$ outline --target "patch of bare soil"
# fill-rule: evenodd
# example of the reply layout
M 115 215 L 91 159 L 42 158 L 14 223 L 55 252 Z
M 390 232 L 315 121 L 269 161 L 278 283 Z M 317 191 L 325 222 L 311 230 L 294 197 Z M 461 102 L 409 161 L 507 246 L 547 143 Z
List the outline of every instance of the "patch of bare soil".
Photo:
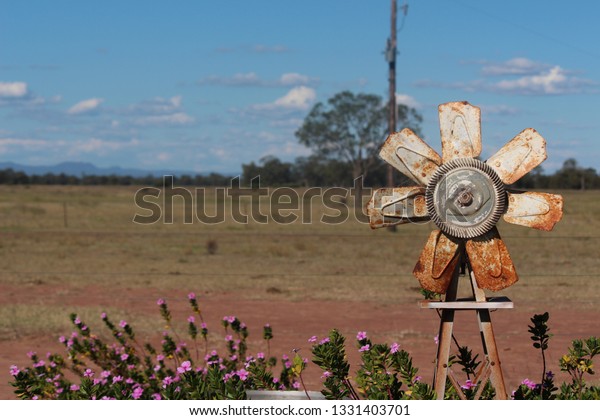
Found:
M 307 340 L 312 336 L 325 337 L 331 328 L 336 328 L 346 335 L 349 360 L 355 369 L 360 361 L 355 339 L 357 331 L 366 331 L 373 342 L 397 342 L 412 355 L 424 381 L 431 381 L 436 350 L 434 339 L 438 332 L 439 318 L 435 311 L 418 308 L 416 298 L 414 305 L 383 306 L 370 302 L 313 301 L 293 302 L 282 300 L 249 300 L 239 293 L 227 293 L 198 295 L 205 320 L 212 331 L 218 333 L 222 331 L 220 321 L 224 315 L 235 315 L 247 324 L 250 332 L 249 352 L 267 351 L 261 336 L 264 323 L 270 323 L 274 331 L 274 338 L 271 344 L 271 355 L 291 354 L 293 348 L 299 348 L 302 356 L 310 358 L 310 345 Z M 32 296 L 43 299 L 44 304 L 64 308 L 88 306 L 122 308 L 129 312 L 159 318 L 155 300 L 160 297 L 166 298 L 174 316 L 184 320 L 188 313 L 185 291 L 143 290 L 144 299 L 140 299 L 140 290 L 125 289 L 121 290 L 107 289 L 97 286 L 72 289 L 41 285 L 18 286 L 0 285 L 0 305 L 10 303 L 32 303 Z M 533 312 L 515 301 L 515 309 L 493 312 L 492 319 L 506 384 L 509 394 L 525 377 L 539 382 L 542 371 L 540 353 L 532 348 L 527 328 Z M 563 305 L 549 308 L 552 337 L 547 358 L 549 369 L 557 373 L 558 382 L 567 378 L 559 372 L 558 361 L 573 339 L 600 335 L 597 310 Z M 35 351 L 42 356 L 49 351 L 62 351 L 55 335 L 43 334 L 0 341 L 0 399 L 15 399 L 10 385 L 9 365 L 28 366 L 27 351 Z M 455 334 L 461 345 L 466 345 L 481 353 L 481 346 L 475 313 L 469 311 L 457 313 L 455 320 Z M 321 373 L 316 366 L 310 364 L 304 376 L 307 387 L 312 390 L 320 389 Z M 216 347 L 223 345 L 220 341 L 212 344 Z

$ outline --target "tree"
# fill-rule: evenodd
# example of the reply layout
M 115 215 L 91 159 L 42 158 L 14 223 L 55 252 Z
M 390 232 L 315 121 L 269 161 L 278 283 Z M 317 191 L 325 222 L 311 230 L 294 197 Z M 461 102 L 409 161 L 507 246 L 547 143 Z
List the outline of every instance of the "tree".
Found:
M 349 91 L 343 91 L 333 96 L 324 104 L 320 102 L 316 104 L 305 118 L 302 125 L 295 134 L 300 143 L 312 149 L 317 156 L 328 159 L 336 159 L 350 163 L 352 167 L 352 175 L 355 179 L 361 177 L 366 177 L 369 171 L 376 165 L 378 152 L 387 134 L 387 105 L 380 96 L 361 93 L 355 94 Z M 401 104 L 398 108 L 398 121 L 403 127 L 409 127 L 419 134 L 422 117 L 416 110 Z

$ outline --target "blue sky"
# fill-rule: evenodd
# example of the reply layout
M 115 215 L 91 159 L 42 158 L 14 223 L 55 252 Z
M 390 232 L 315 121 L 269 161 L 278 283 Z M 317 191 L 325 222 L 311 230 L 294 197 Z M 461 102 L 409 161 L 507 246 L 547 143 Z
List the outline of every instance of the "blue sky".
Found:
M 344 89 L 387 96 L 387 64 L 382 53 L 390 30 L 390 0 L 216 1 L 53 1 L 2 1 L 3 12 L 0 16 L 0 161 L 45 165 L 69 160 L 91 162 L 95 165 L 239 173 L 242 164 L 272 154 L 287 162 L 309 153 L 293 135 L 312 106 Z M 411 0 L 405 20 L 399 12 L 397 99 L 417 108 L 424 115 L 423 133 L 426 141 L 440 151 L 437 104 L 462 99 L 482 107 L 484 159 L 527 126 L 537 129 L 547 140 L 549 158 L 542 166 L 551 173 L 567 158 L 574 157 L 582 166 L 600 169 L 600 145 L 597 140 L 600 127 L 600 26 L 598 22 L 600 1 L 539 1 Z

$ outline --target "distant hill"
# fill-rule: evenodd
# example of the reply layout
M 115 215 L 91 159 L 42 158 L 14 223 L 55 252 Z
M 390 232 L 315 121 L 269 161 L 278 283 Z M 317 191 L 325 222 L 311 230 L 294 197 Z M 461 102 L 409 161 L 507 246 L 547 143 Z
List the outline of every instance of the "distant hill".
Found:
M 110 175 L 139 177 L 143 177 L 150 175 L 157 177 L 161 177 L 164 175 L 173 175 L 177 176 L 186 175 L 194 176 L 198 174 L 205 175 L 205 174 L 192 171 L 168 170 L 148 170 L 129 168 L 123 168 L 119 166 L 113 166 L 106 168 L 102 168 L 98 167 L 93 164 L 84 162 L 64 162 L 54 165 L 42 165 L 38 166 L 32 165 L 24 165 L 12 162 L 0 162 L 0 170 L 8 169 L 12 169 L 17 172 L 20 171 L 30 175 L 43 175 L 48 173 L 57 174 L 63 173 L 69 175 L 80 177 L 84 175 Z

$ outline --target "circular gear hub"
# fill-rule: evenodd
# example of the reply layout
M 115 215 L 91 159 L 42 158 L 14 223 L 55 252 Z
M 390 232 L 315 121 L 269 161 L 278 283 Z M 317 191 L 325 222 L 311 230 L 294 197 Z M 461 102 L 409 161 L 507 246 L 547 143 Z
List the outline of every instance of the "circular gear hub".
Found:
M 507 200 L 504 185 L 494 170 L 484 162 L 470 158 L 458 158 L 441 165 L 435 172 L 427 186 L 426 193 L 426 202 L 429 215 L 435 224 L 445 233 L 451 236 L 464 239 L 473 238 L 484 234 L 494 227 L 507 208 Z

